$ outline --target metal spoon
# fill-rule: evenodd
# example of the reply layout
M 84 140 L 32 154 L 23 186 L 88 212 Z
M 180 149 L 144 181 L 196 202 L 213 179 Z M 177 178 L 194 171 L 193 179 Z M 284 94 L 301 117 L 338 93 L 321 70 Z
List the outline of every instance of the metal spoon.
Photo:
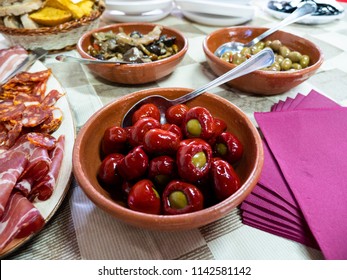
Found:
M 235 41 L 226 43 L 218 47 L 214 54 L 220 58 L 224 53 L 229 52 L 235 53 L 241 51 L 243 47 L 250 47 L 254 45 L 266 37 L 275 32 L 281 28 L 297 21 L 315 12 L 317 8 L 317 4 L 312 1 L 304 1 L 298 5 L 296 10 L 279 23 L 277 26 L 273 27 L 252 40 L 249 43 L 245 44 Z
M 261 51 L 244 62 L 207 84 L 191 92 L 176 99 L 170 100 L 162 96 L 158 95 L 153 95 L 143 98 L 130 108 L 124 116 L 121 125 L 123 127 L 127 127 L 132 125 L 132 117 L 135 111 L 139 109 L 142 105 L 146 103 L 150 103 L 155 105 L 159 108 L 161 115 L 161 123 L 165 123 L 165 113 L 168 108 L 173 105 L 184 103 L 200 95 L 208 90 L 221 85 L 231 80 L 247 74 L 260 69 L 264 68 L 273 64 L 275 59 L 273 51 L 269 48 L 266 48 Z
M 55 57 L 56 59 L 57 60 L 63 62 L 77 62 L 83 64 L 112 64 L 116 65 L 121 64 L 134 64 L 133 62 L 119 61 L 100 60 L 96 60 L 80 58 L 71 56 L 63 55 L 59 55 Z

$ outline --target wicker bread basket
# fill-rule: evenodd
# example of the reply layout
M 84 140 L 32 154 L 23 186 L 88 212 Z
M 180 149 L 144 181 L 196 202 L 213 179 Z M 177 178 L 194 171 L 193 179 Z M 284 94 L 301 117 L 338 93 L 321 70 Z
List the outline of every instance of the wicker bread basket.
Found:
M 41 27 L 36 29 L 14 28 L 8 28 L 1 24 L 0 25 L 0 33 L 9 41 L 11 45 L 20 45 L 26 49 L 31 50 L 40 47 L 50 51 L 73 48 L 83 33 L 96 28 L 99 24 L 101 15 L 105 9 L 105 5 L 103 0 L 96 0 L 93 10 L 89 16 L 85 16 L 77 20 L 73 20 L 53 27 Z

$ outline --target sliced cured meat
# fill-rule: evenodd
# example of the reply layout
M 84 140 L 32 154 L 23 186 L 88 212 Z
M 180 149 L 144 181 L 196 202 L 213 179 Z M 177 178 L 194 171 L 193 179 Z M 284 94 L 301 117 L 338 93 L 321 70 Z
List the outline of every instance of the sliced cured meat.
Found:
M 40 213 L 29 200 L 18 192 L 13 192 L 10 197 L 6 206 L 6 210 L 0 220 L 0 250 L 4 249 L 14 238 L 22 238 L 27 236 L 38 231 L 43 227 L 45 223 L 44 219 Z
M 19 46 L 15 46 L 7 49 L 1 49 L 0 52 L 0 82 L 2 82 L 9 74 L 13 72 L 13 70 L 28 56 L 27 51 L 23 48 Z
M 38 82 L 47 81 L 51 74 L 51 69 L 41 71 L 37 72 L 30 73 L 32 72 L 21 72 L 11 79 L 9 81 L 4 87 L 5 89 L 12 86 L 12 84 L 26 84 L 32 82 Z M 7 88 L 6 86 L 7 84 Z
M 38 132 L 50 134 L 57 130 L 60 126 L 63 119 L 63 114 L 61 110 L 61 109 L 55 107 L 51 107 L 49 108 L 50 112 L 50 116 L 41 124 L 39 126 L 36 131 Z
M 44 98 L 47 86 L 47 85 L 46 81 L 40 81 L 42 82 L 38 82 L 33 89 L 31 95 L 38 97 L 41 101 Z
M 61 135 L 57 140 L 56 146 L 51 152 L 51 166 L 48 174 L 33 187 L 31 192 L 28 199 L 32 201 L 36 198 L 40 200 L 47 200 L 52 194 L 55 188 L 57 179 L 60 171 L 64 153 L 65 140 L 65 136 Z
M 31 105 L 27 107 L 23 110 L 21 122 L 24 127 L 33 127 L 37 126 L 43 122 L 49 117 L 50 113 L 50 112 L 41 106 L 39 105 Z
M 27 166 L 21 175 L 19 179 L 27 178 L 31 178 L 35 181 L 37 181 L 44 177 L 47 173 L 50 167 L 51 161 L 51 160 L 46 149 L 44 148 L 39 147 L 35 147 L 33 150 L 29 160 L 29 162 Z
M 52 106 L 56 103 L 58 99 L 64 95 L 65 94 L 58 92 L 60 91 L 55 90 L 51 90 L 43 99 L 41 104 L 44 106 Z
M 23 104 L 26 106 L 33 105 L 39 105 L 40 103 L 40 97 L 33 95 L 29 95 L 24 93 L 20 93 L 14 97 L 13 102 L 14 105 Z
M 54 148 L 56 144 L 56 138 L 51 135 L 42 133 L 38 133 L 32 132 L 33 133 L 28 133 L 26 136 L 29 141 L 36 146 L 42 147 L 43 148 L 47 148 L 45 149 L 50 150 Z
M 14 189 L 18 190 L 19 191 L 26 197 L 28 197 L 28 196 L 31 191 L 34 184 L 34 179 L 32 178 L 24 178 L 26 179 L 22 179 L 15 185 Z
M 7 135 L 8 131 L 4 124 L 2 123 L 0 123 L 0 146 L 4 145 L 7 138 Z
M 15 119 L 17 119 L 22 116 L 22 113 L 25 108 L 24 104 L 20 104 L 16 105 L 9 106 L 7 110 L 4 109 L 0 114 L 0 121 L 2 122 L 9 121 Z
M 15 187 L 17 189 L 21 191 L 23 195 L 28 196 L 32 189 L 32 186 L 46 176 L 50 168 L 51 160 L 46 149 L 39 147 L 35 147 L 32 153 L 28 163 L 25 169 L 22 173 Z
M 20 150 L 14 151 L 6 151 L 0 155 L 1 156 L 0 161 L 0 217 L 2 216 L 5 210 L 6 205 L 10 195 L 18 179 L 24 170 L 28 162 L 27 154 Z
M 21 122 L 17 122 L 15 121 L 13 126 L 8 132 L 7 136 L 7 140 L 5 144 L 6 146 L 10 148 L 11 147 L 15 144 L 16 141 L 19 137 L 22 131 L 22 126 Z

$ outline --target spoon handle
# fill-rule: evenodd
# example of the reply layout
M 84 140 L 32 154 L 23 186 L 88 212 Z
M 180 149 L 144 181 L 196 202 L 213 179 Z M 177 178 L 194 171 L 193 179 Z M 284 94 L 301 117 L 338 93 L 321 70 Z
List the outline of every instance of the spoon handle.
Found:
M 190 100 L 212 88 L 216 87 L 225 83 L 231 80 L 247 74 L 256 70 L 258 70 L 273 64 L 275 59 L 273 51 L 269 48 L 266 48 L 254 55 L 244 62 L 236 67 L 230 70 L 221 76 L 215 79 L 209 83 L 202 87 L 197 89 L 192 92 L 171 101 L 174 104 L 184 103 L 189 100 Z
M 243 46 L 248 47 L 250 47 L 254 45 L 266 37 L 275 32 L 281 28 L 297 21 L 298 20 L 303 18 L 315 12 L 317 8 L 317 6 L 315 2 L 311 1 L 305 1 L 303 2 L 297 6 L 297 9 L 283 20 L 276 26 L 272 28 L 271 28 L 254 39 L 248 43 Z
M 123 64 L 131 64 L 131 62 L 117 61 L 98 60 L 87 59 L 70 56 L 64 55 L 58 55 L 57 57 L 56 55 L 56 60 L 63 62 L 77 62 L 83 64 L 112 64 L 116 65 Z

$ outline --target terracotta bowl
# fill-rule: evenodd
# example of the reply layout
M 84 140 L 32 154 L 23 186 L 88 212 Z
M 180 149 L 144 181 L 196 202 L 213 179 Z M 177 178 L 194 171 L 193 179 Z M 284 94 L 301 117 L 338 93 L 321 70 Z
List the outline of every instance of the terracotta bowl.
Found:
M 244 145 L 244 155 L 236 170 L 242 182 L 241 188 L 234 194 L 220 203 L 210 207 L 193 213 L 171 216 L 146 214 L 128 209 L 124 205 L 113 200 L 107 191 L 102 188 L 97 179 L 97 174 L 101 161 L 99 154 L 100 145 L 105 129 L 113 125 L 119 125 L 124 114 L 135 102 L 148 95 L 159 94 L 172 99 L 176 98 L 191 91 L 191 89 L 181 88 L 156 88 L 141 91 L 128 95 L 107 105 L 94 114 L 86 123 L 80 131 L 76 140 L 73 153 L 73 170 L 78 183 L 85 193 L 94 204 L 121 221 L 135 226 L 154 230 L 169 231 L 187 230 L 205 225 L 223 217 L 240 204 L 253 189 L 260 175 L 263 164 L 263 149 L 261 139 L 255 127 L 245 114 L 237 107 L 228 101 L 215 95 L 206 93 L 188 102 L 188 107 L 203 106 L 209 110 L 215 117 L 219 117 L 225 120 L 229 130 L 234 132 Z
M 106 65 L 88 64 L 89 69 L 97 76 L 112 82 L 123 84 L 142 84 L 155 81 L 168 75 L 174 71 L 177 66 L 182 60 L 188 49 L 188 41 L 181 32 L 171 28 L 163 26 L 162 35 L 175 36 L 176 38 L 176 44 L 180 51 L 174 55 L 167 58 L 152 62 L 147 63 L 123 65 Z M 96 32 L 106 32 L 108 31 L 119 32 L 119 28 L 123 28 L 124 32 L 128 34 L 134 31 L 138 31 L 145 35 L 152 30 L 157 25 L 150 23 L 120 23 L 102 27 L 88 32 L 83 35 L 78 42 L 77 49 L 82 58 L 97 60 L 88 54 L 87 50 L 92 41 L 92 34 Z
M 241 91 L 251 93 L 263 95 L 274 95 L 283 93 L 300 84 L 312 76 L 322 64 L 323 60 L 323 56 L 321 50 L 314 44 L 308 40 L 284 31 L 277 31 L 265 39 L 272 40 L 278 39 L 291 50 L 295 50 L 307 55 L 311 58 L 309 67 L 295 71 L 265 71 L 259 70 L 228 82 L 228 85 Z M 203 49 L 205 53 L 208 64 L 212 70 L 217 75 L 221 75 L 235 67 L 235 65 L 222 60 L 214 54 L 215 50 L 221 45 L 230 41 L 237 41 L 243 43 L 247 43 L 268 29 L 246 26 L 239 27 L 230 27 L 219 29 L 213 32 L 206 37 L 203 43 Z

